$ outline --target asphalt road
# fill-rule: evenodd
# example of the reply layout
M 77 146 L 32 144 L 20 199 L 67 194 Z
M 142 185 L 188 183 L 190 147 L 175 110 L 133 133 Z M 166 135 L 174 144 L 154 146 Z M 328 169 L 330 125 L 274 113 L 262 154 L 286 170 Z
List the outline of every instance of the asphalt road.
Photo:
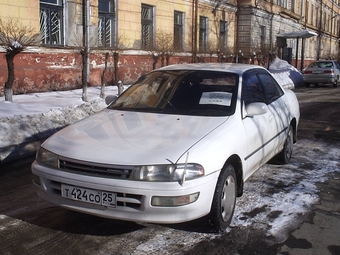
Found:
M 340 255 L 340 172 L 338 171 L 330 175 L 328 181 L 318 184 L 320 202 L 314 206 L 309 219 L 303 222 L 298 228 L 291 232 L 286 241 L 280 245 L 280 254 L 292 254 L 297 255 L 304 254 L 327 255 L 325 254 Z M 295 91 L 298 97 L 300 104 L 301 119 L 299 129 L 299 139 L 312 139 L 326 142 L 330 148 L 334 146 L 339 148 L 340 142 L 340 88 L 327 87 L 323 87 L 296 89 Z M 340 162 L 336 167 L 340 170 Z M 322 158 L 322 153 L 318 156 Z
M 0 254 L 8 255 L 25 254 L 121 254 L 184 254 L 188 255 L 213 254 L 239 254 L 243 255 L 258 254 L 280 254 L 285 255 L 316 254 L 331 255 L 340 254 L 340 171 L 331 172 L 327 181 L 318 184 L 319 191 L 318 195 L 320 199 L 308 213 L 302 215 L 290 224 L 288 232 L 279 241 L 267 235 L 264 226 L 255 221 L 250 227 L 241 229 L 236 228 L 227 233 L 222 235 L 209 232 L 197 222 L 167 226 L 161 225 L 126 222 L 104 219 L 67 210 L 57 207 L 42 200 L 36 195 L 35 190 L 31 182 L 30 166 L 34 158 L 26 158 L 13 163 L 0 166 Z M 323 151 L 340 145 L 340 88 L 326 87 L 296 89 L 295 91 L 299 99 L 301 110 L 301 120 L 299 128 L 299 142 L 297 146 L 297 153 L 308 155 L 308 151 L 304 151 L 304 145 L 311 141 L 322 144 L 316 152 L 319 158 L 323 158 Z M 313 157 L 302 163 L 306 169 L 313 167 Z

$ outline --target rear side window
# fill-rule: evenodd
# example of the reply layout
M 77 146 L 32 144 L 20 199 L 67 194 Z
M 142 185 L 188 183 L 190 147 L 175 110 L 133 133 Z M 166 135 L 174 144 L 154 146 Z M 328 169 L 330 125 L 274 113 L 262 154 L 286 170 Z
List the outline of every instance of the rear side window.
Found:
M 258 80 L 258 76 L 255 72 L 251 74 L 246 76 L 245 83 L 243 86 L 243 98 L 246 105 L 252 103 L 257 102 L 261 102 L 266 103 L 266 101 L 262 87 L 259 78 Z

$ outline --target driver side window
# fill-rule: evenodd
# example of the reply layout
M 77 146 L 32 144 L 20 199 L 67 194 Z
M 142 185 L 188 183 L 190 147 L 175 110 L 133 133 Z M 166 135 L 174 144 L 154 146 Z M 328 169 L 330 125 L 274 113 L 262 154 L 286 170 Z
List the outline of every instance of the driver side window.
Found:
M 265 96 L 260 82 L 258 78 L 256 73 L 254 73 L 250 75 L 245 77 L 245 79 L 243 87 L 243 98 L 246 106 L 247 105 L 256 102 L 261 102 L 266 103 Z

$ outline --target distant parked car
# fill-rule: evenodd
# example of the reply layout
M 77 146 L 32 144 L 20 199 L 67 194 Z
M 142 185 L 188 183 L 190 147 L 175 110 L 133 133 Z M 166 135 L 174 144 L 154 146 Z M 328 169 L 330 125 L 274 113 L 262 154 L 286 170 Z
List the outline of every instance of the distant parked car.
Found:
M 292 90 L 284 90 L 265 68 L 253 65 L 214 63 L 216 64 L 188 64 L 168 66 L 151 72 L 141 78 L 115 99 L 111 98 L 109 106 L 101 112 L 63 129 L 45 141 L 37 153 L 36 159 L 32 166 L 34 182 L 41 197 L 53 203 L 66 208 L 103 217 L 129 221 L 159 223 L 178 223 L 193 220 L 208 215 L 209 222 L 218 229 L 224 231 L 230 223 L 234 212 L 236 197 L 242 195 L 244 182 L 259 168 L 275 156 L 283 163 L 289 162 L 297 135 L 297 130 L 300 114 L 297 98 Z
M 339 86 L 340 78 L 340 66 L 338 62 L 337 61 L 329 60 L 325 60 L 323 61 L 316 61 L 311 63 L 303 72 L 303 78 L 305 86 L 308 87 L 312 84 L 316 86 L 319 84 L 333 84 L 334 88 Z

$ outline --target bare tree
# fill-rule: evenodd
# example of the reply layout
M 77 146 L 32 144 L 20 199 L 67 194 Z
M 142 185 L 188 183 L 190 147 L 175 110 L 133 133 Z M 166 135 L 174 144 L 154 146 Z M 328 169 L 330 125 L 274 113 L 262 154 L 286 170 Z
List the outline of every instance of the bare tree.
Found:
M 107 51 L 105 54 L 104 67 L 104 68 L 101 78 L 101 87 L 100 98 L 105 98 L 105 89 L 106 81 L 105 77 L 107 69 L 107 66 L 109 54 Z
M 13 101 L 12 97 L 13 93 L 12 89 L 15 77 L 14 72 L 14 57 L 18 54 L 25 50 L 29 46 L 31 46 L 37 43 L 38 34 L 30 27 L 25 25 L 17 18 L 7 18 L 9 19 L 0 18 L 0 45 L 5 49 L 6 53 L 6 58 L 8 73 L 7 81 L 5 83 L 5 101 Z
M 156 33 L 156 45 L 155 49 L 156 53 L 161 59 L 161 65 L 163 68 L 164 64 L 165 66 L 164 61 L 166 61 L 166 65 L 169 65 L 170 58 L 173 54 L 174 52 L 173 37 L 173 33 L 163 30 L 159 29 Z
M 123 33 L 117 37 L 115 42 L 112 48 L 110 49 L 113 55 L 114 65 L 114 80 L 115 84 L 118 84 L 119 78 L 118 76 L 119 72 L 118 66 L 119 58 L 120 53 L 127 48 L 126 41 L 127 40 L 125 34 Z M 119 89 L 119 90 L 118 94 L 120 95 L 122 91 L 120 90 L 123 89 L 118 86 L 120 85 L 117 85 Z

